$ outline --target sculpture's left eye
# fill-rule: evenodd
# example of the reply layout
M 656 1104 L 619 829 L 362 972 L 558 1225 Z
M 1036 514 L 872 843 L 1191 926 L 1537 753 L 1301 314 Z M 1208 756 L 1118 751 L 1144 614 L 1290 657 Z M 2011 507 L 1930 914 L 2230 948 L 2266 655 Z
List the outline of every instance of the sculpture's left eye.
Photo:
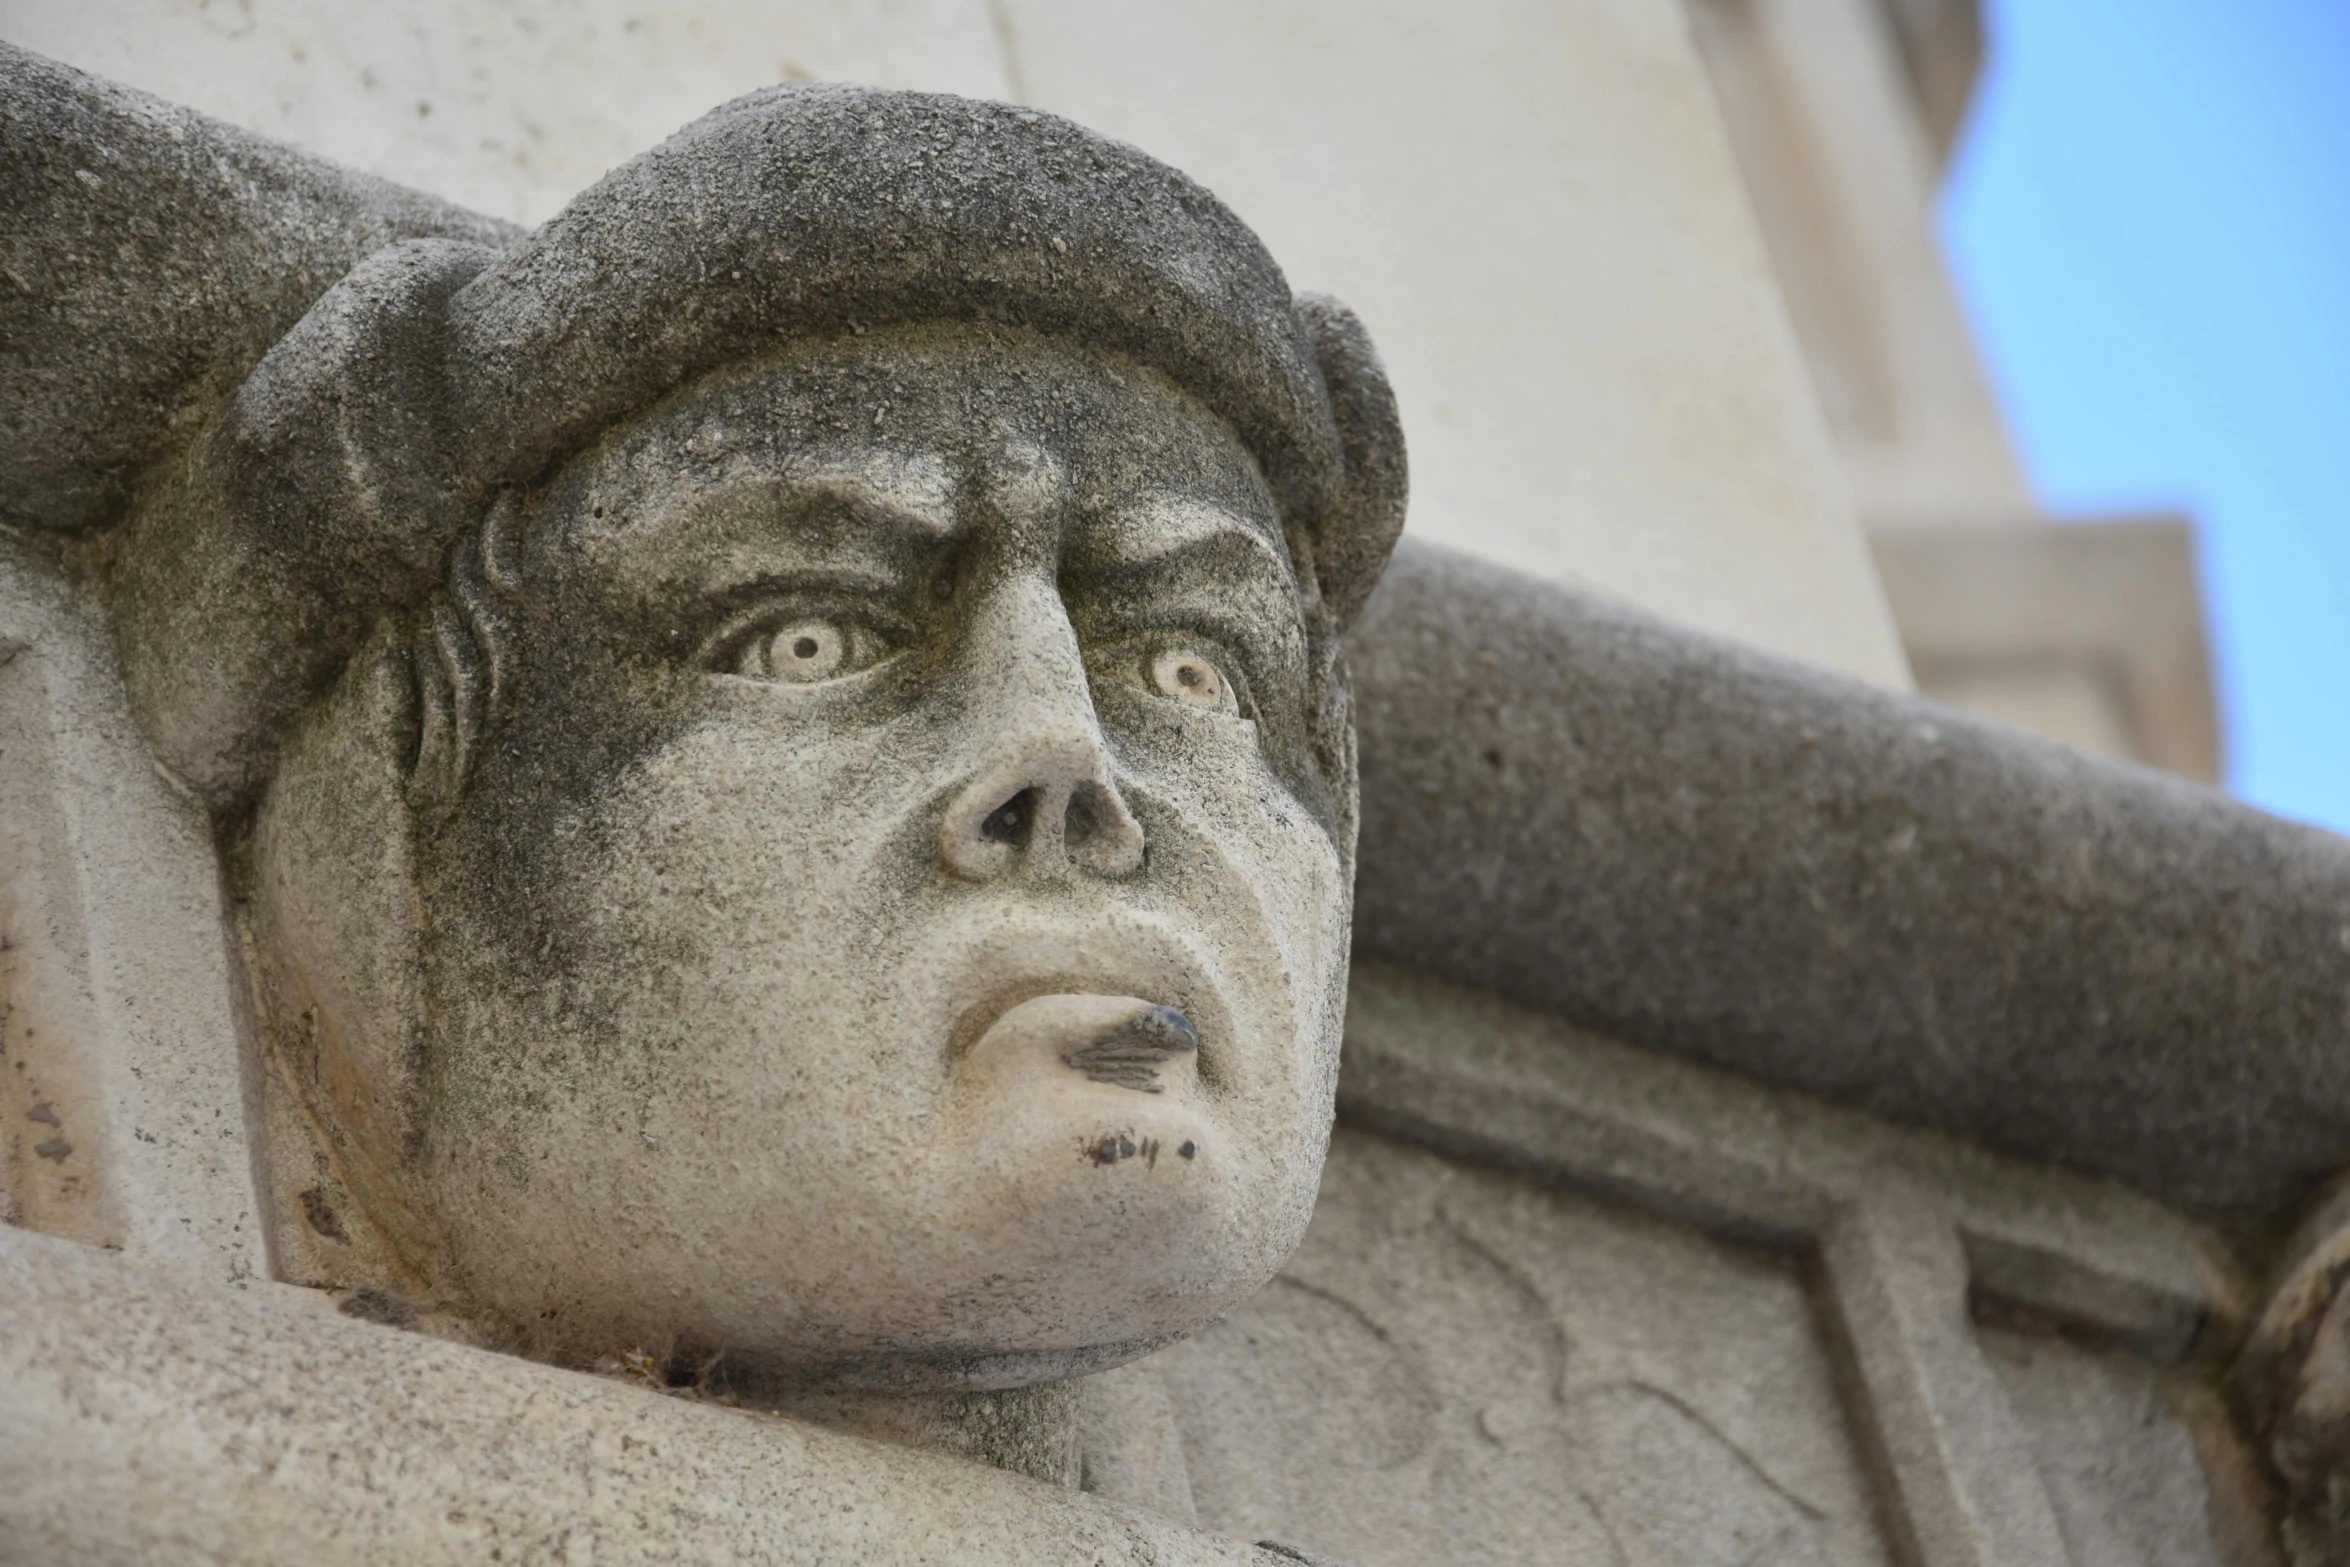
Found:
M 719 666 L 728 674 L 789 684 L 807 684 L 856 673 L 879 661 L 888 651 L 888 643 L 870 627 L 854 620 L 822 615 L 805 615 L 758 627 L 738 640 Z
M 1159 651 L 1148 663 L 1150 681 L 1160 694 L 1191 708 L 1237 715 L 1240 706 L 1230 681 L 1216 662 L 1197 648 L 1178 646 Z

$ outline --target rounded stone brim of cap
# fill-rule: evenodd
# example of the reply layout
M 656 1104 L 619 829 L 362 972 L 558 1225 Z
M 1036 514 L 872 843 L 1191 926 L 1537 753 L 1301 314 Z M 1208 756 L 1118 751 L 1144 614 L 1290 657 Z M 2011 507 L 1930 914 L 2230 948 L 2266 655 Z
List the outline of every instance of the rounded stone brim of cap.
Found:
M 701 372 L 772 342 L 911 320 L 999 324 L 1073 338 L 1154 366 L 1226 419 L 1258 458 L 1285 512 L 1304 519 L 1329 505 L 1344 462 L 1315 348 L 1280 270 L 1254 234 L 1206 189 L 1136 149 L 1038 111 L 947 96 L 823 84 L 766 90 L 725 105 L 607 176 L 451 299 L 448 350 L 470 478 L 482 485 L 525 482 L 607 426 Z
M 1402 434 L 1384 372 L 1359 322 L 1334 300 L 1297 296 L 1247 226 L 1197 184 L 1134 149 L 1045 114 L 945 96 L 828 86 L 765 91 L 727 105 L 607 176 L 541 229 L 508 247 L 419 238 L 377 251 L 323 293 L 207 422 L 172 481 L 150 487 L 127 528 L 114 581 L 125 678 L 134 713 L 164 768 L 215 809 L 244 800 L 268 773 L 278 737 L 383 614 L 414 608 L 439 586 L 452 546 L 480 523 L 499 488 L 529 484 L 612 427 L 704 373 L 793 341 L 894 324 L 959 322 L 1059 336 L 1160 372 L 1226 422 L 1257 460 L 1293 538 L 1310 551 L 1318 623 L 1341 626 L 1367 595 L 1402 525 L 1406 483 Z

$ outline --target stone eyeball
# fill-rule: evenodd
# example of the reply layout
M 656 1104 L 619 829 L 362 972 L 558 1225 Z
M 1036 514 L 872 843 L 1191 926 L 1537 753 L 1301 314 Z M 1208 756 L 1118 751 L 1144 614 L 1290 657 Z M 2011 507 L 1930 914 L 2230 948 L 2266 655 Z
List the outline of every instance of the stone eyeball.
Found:
M 1150 685 L 1161 694 L 1189 707 L 1237 716 L 1240 708 L 1231 684 L 1214 660 L 1194 647 L 1178 646 L 1161 650 L 1152 657 L 1149 666 Z
M 889 641 L 870 625 L 841 616 L 800 614 L 758 624 L 724 644 L 718 664 L 723 673 L 782 684 L 811 684 L 860 672 L 883 660 L 891 650 Z

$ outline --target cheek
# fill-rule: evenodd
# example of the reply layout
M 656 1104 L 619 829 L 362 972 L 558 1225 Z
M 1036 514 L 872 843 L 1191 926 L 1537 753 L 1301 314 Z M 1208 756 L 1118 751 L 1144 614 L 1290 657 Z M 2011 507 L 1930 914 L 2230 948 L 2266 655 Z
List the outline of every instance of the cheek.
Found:
M 1276 1073 L 1286 1091 L 1288 1114 L 1314 1123 L 1318 1138 L 1335 1080 L 1351 902 L 1344 862 L 1327 829 L 1294 797 L 1257 752 L 1229 745 L 1174 752 L 1136 770 L 1136 791 L 1158 807 L 1153 860 L 1157 891 L 1220 935 L 1234 988 L 1259 1019 L 1261 1076 L 1235 1086 L 1269 1091 Z
M 864 1147 L 920 1113 L 923 1076 L 890 1049 L 890 944 L 929 889 L 928 867 L 908 849 L 918 791 L 887 760 L 881 737 L 775 733 L 741 724 L 693 731 L 627 768 L 600 800 L 512 853 L 531 892 L 527 912 L 488 892 L 443 945 L 444 1101 L 470 1129 L 504 1126 L 514 1144 L 540 1143 L 566 1126 L 730 1141 L 790 1123 L 802 1145 L 840 1140 L 837 1158 L 855 1158 L 847 1123 L 829 1107 L 858 1102 Z

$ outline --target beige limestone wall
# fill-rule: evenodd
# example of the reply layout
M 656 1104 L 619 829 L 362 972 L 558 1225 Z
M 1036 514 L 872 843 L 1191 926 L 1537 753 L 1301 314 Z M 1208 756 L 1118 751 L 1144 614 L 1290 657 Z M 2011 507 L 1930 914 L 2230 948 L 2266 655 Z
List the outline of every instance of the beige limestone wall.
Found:
M 541 219 L 605 169 L 726 97 L 781 79 L 851 79 L 1027 100 L 1134 141 L 1200 178 L 1259 228 L 1298 286 L 1340 293 L 1369 320 L 1394 372 L 1412 445 L 1417 533 L 1541 573 L 1602 588 L 1684 621 L 1899 686 L 1908 678 L 1678 0 L 1599 0 L 1568 6 L 1213 0 L 707 0 L 658 7 L 617 0 L 424 0 L 394 8 L 304 0 L 21 0 L 0 17 L 1 37 L 359 166 L 523 222 Z
M 1932 133 L 1902 65 L 1896 33 L 1879 0 L 1692 0 L 1690 12 L 1756 210 L 1862 517 L 1871 524 L 1996 521 L 2029 515 L 2033 504 L 1939 250 L 1932 214 L 1939 170 Z
M 2210 782 L 2221 774 L 2221 745 L 2187 522 L 2116 519 L 2050 530 L 2032 498 L 1937 242 L 1936 184 L 1981 50 L 1977 0 L 1689 0 L 1691 22 L 1920 691 L 1939 700 L 2096 752 L 2127 757 Z
M 2132 758 L 2206 782 L 2220 778 L 2221 740 L 2200 609 L 2191 523 L 2181 517 L 2140 517 L 2052 525 L 2031 521 L 1874 530 L 1871 546 L 1922 690 L 1940 700 L 2103 754 Z
M 986 0 L 695 0 L 685 5 L 629 0 L 411 0 L 392 6 L 337 0 L 17 0 L 0 12 L 0 37 L 283 141 L 519 223 L 537 224 L 606 171 L 724 100 L 783 80 L 842 79 L 1003 99 L 1010 92 Z

